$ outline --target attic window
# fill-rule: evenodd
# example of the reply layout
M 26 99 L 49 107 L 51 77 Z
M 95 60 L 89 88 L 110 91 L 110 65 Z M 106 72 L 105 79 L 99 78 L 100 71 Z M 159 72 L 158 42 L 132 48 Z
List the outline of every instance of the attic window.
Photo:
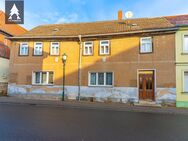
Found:
M 53 29 L 53 31 L 60 31 L 58 30 L 60 29 L 57 28 Z
M 132 26 L 139 26 L 136 24 L 132 24 Z

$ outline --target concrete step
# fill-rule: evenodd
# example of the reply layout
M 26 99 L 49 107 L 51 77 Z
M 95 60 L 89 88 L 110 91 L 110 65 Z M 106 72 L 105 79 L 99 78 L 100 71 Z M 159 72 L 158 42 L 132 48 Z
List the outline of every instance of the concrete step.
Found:
M 159 104 L 154 101 L 139 101 L 139 102 L 134 104 L 135 106 L 139 106 L 150 107 L 161 107 L 161 104 Z

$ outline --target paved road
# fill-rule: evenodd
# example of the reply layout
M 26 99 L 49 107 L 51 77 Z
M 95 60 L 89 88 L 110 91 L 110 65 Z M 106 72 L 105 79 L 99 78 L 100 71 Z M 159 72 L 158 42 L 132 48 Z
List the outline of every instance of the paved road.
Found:
M 0 141 L 188 141 L 188 116 L 184 115 L 153 114 L 149 113 L 123 112 L 106 110 L 82 109 L 77 109 L 58 107 L 43 106 L 25 105 L 20 105 L 0 104 Z

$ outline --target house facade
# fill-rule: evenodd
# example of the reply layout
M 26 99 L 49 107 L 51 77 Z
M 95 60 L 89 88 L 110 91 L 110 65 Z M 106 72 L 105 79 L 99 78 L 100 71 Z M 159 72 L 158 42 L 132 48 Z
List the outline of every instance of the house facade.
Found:
M 13 41 L 12 46 L 10 66 L 10 77 L 8 89 L 9 95 L 31 98 L 50 99 L 61 99 L 63 74 L 62 54 L 66 53 L 67 57 L 65 77 L 66 80 L 65 91 L 66 98 L 70 99 L 83 98 L 93 98 L 97 101 L 128 102 L 138 102 L 144 100 L 149 101 L 153 101 L 157 103 L 168 102 L 176 102 L 175 53 L 175 35 L 177 28 L 164 18 L 145 18 L 141 19 L 121 20 L 99 22 L 71 24 L 49 25 L 45 25 L 39 26 L 20 36 L 9 38 Z
M 176 91 L 177 95 L 176 104 L 177 107 L 188 107 L 188 98 L 187 94 L 188 90 L 188 55 L 187 57 L 188 49 L 188 16 L 186 15 L 180 15 L 176 16 L 170 16 L 166 17 L 171 23 L 175 25 L 179 28 L 175 35 L 176 49 L 176 70 Z
M 177 91 L 177 101 L 176 103 L 177 107 L 188 107 L 188 73 L 188 55 L 187 57 L 188 49 L 188 27 L 181 27 L 176 34 L 176 73 Z
M 13 25 L 9 25 L 5 24 L 5 14 L 4 12 L 0 10 L 0 95 L 6 95 L 7 93 L 8 80 L 9 68 L 9 62 L 11 46 L 11 42 L 7 39 L 5 38 L 7 37 L 11 37 L 16 35 L 20 35 L 26 32 L 26 30 L 18 25 L 14 24 Z

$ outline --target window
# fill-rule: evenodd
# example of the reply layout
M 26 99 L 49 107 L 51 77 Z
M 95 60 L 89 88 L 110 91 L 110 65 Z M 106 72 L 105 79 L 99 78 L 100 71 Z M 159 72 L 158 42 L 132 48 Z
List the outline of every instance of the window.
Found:
M 188 53 L 188 35 L 185 35 L 184 38 L 183 51 L 183 53 Z
M 93 42 L 84 42 L 84 55 L 92 55 L 93 53 Z
M 141 42 L 140 45 L 140 53 L 151 53 L 153 51 L 152 42 L 152 38 L 150 37 L 143 37 L 145 38 L 141 38 L 140 41 Z
M 110 50 L 109 52 L 110 44 L 109 46 L 109 41 L 100 41 L 100 53 L 101 55 L 108 54 L 109 54 Z
M 42 43 L 41 43 L 38 42 L 34 44 L 34 55 L 42 55 Z
M 24 55 L 22 56 L 27 55 L 28 55 L 28 43 L 20 43 L 19 55 Z
M 92 86 L 112 86 L 113 84 L 113 73 L 111 72 L 93 72 L 89 73 L 89 85 Z
M 188 72 L 184 72 L 184 92 L 188 92 Z
M 38 85 L 52 85 L 53 83 L 53 72 L 33 72 L 32 79 L 33 77 L 33 82 L 31 83 Z
M 111 72 L 107 72 L 109 73 L 106 73 L 106 85 L 112 85 L 113 83 L 112 84 L 113 78 L 113 74 Z
M 59 55 L 59 43 L 57 42 L 52 42 L 51 45 L 50 54 L 53 55 Z

